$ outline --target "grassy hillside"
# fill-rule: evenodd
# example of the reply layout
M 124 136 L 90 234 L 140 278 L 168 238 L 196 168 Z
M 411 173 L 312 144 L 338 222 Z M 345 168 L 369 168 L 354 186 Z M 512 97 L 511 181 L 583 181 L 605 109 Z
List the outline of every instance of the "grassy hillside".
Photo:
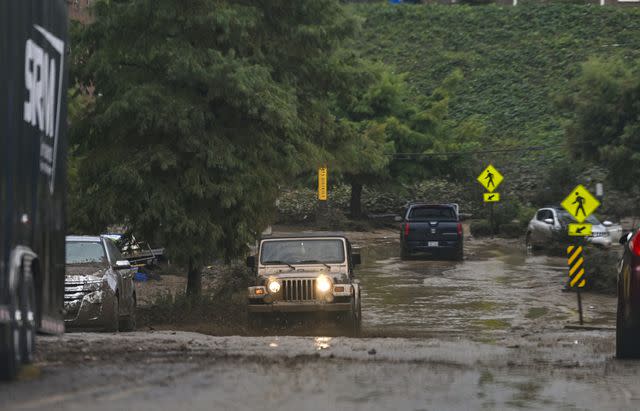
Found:
M 453 69 L 461 68 L 465 75 L 465 81 L 452 104 L 451 115 L 458 119 L 478 114 L 485 120 L 491 140 L 502 144 L 557 144 L 563 141 L 562 119 L 553 103 L 554 96 L 566 89 L 569 80 L 576 75 L 580 63 L 591 56 L 608 56 L 619 54 L 629 59 L 640 58 L 640 8 L 623 8 L 576 5 L 528 5 L 516 7 L 415 5 L 392 6 L 378 3 L 348 6 L 364 19 L 363 28 L 356 45 L 365 55 L 392 65 L 400 72 L 406 72 L 415 92 L 427 94 Z

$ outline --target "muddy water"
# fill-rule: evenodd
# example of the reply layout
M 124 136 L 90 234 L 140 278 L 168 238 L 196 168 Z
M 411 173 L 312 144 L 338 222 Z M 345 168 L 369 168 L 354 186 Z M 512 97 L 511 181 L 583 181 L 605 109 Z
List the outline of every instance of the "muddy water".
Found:
M 469 240 L 465 246 L 466 256 L 464 262 L 425 260 L 400 260 L 399 255 L 399 243 L 391 238 L 370 242 L 361 242 L 364 263 L 357 273 L 363 287 L 363 329 L 366 336 L 422 336 L 452 334 L 484 341 L 489 341 L 533 332 L 560 329 L 577 321 L 577 306 L 575 293 L 561 293 L 567 274 L 565 258 L 540 255 L 527 255 L 519 243 L 500 240 Z M 614 326 L 615 299 L 606 296 L 587 294 L 584 298 L 585 317 L 588 324 L 602 326 Z

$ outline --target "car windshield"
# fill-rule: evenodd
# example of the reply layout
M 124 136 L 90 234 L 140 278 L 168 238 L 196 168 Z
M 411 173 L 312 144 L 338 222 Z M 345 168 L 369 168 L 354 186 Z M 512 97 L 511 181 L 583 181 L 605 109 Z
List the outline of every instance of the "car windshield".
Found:
M 438 207 L 431 206 L 427 207 L 414 207 L 410 210 L 409 214 L 408 219 L 414 221 L 427 220 L 436 221 L 447 220 L 451 220 L 456 218 L 454 209 L 451 207 Z
M 93 264 L 97 263 L 102 264 L 107 264 L 108 261 L 104 251 L 103 245 L 99 242 L 85 242 L 71 241 L 66 243 L 66 264 L 70 265 L 75 264 Z
M 563 210 L 558 210 L 557 213 L 559 221 L 562 225 L 566 225 L 568 224 L 577 222 L 568 212 Z M 586 222 L 593 225 L 598 225 L 602 224 L 600 222 L 594 215 L 590 215 L 585 221 Z
M 297 239 L 295 240 L 281 240 L 267 241 L 263 242 L 260 255 L 260 262 L 265 265 L 290 264 L 336 263 L 341 263 L 345 260 L 343 240 L 337 239 Z

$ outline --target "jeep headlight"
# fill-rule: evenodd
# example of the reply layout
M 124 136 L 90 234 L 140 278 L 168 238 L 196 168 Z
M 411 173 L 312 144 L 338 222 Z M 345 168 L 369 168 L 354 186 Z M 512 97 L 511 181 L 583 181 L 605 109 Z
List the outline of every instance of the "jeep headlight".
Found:
M 270 292 L 270 293 L 275 294 L 279 292 L 281 288 L 281 285 L 279 281 L 274 279 L 270 279 L 268 284 L 268 288 Z
M 331 290 L 332 286 L 332 282 L 330 278 L 324 275 L 320 275 L 316 280 L 316 286 L 317 290 L 321 293 L 325 293 Z

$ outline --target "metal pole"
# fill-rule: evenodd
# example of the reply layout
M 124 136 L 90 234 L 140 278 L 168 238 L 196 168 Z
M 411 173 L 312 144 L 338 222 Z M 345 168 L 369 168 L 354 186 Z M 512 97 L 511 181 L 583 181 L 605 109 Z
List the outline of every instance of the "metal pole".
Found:
M 492 239 L 495 234 L 494 223 L 494 204 L 493 202 L 489 203 L 490 209 L 490 219 L 491 231 Z
M 582 304 L 580 287 L 578 287 L 577 290 L 578 307 L 579 313 L 579 319 L 580 325 L 583 325 L 583 313 Z

